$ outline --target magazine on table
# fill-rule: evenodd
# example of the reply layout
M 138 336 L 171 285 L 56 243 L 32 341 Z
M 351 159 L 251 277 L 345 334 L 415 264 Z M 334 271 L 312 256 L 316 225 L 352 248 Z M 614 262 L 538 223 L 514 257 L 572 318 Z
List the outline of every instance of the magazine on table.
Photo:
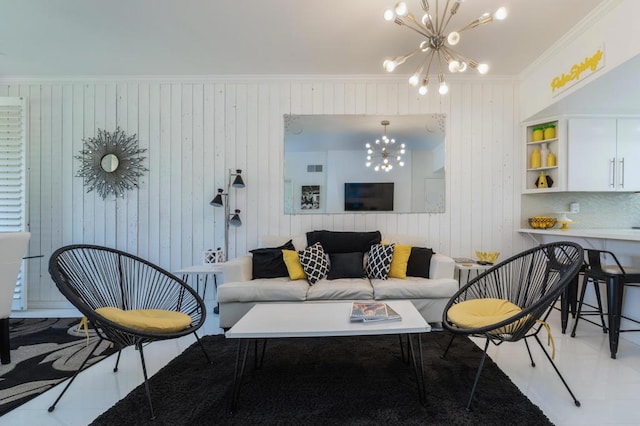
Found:
M 400 320 L 401 316 L 387 304 L 382 302 L 376 302 L 367 301 L 363 302 L 353 302 L 350 317 L 351 321 L 357 321 L 366 322 L 377 321 Z

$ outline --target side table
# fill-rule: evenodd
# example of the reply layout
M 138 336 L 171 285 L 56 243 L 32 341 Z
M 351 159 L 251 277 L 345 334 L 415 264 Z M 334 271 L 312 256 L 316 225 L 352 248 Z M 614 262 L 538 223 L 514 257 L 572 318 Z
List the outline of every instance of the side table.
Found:
M 196 284 L 196 291 L 199 295 L 200 293 L 199 287 L 200 281 L 199 279 L 200 275 L 204 276 L 202 298 L 205 298 L 208 280 L 210 275 L 213 277 L 214 288 L 216 292 L 216 299 L 217 297 L 217 274 L 222 273 L 223 269 L 222 264 L 218 263 L 209 264 L 193 265 L 174 271 L 174 274 L 181 276 L 182 280 L 189 284 L 188 277 L 195 274 Z M 217 303 L 213 310 L 215 314 L 219 314 L 219 306 Z
M 472 278 L 476 277 L 494 265 L 483 265 L 476 263 L 455 263 L 455 276 L 458 280 L 460 287 L 468 283 Z

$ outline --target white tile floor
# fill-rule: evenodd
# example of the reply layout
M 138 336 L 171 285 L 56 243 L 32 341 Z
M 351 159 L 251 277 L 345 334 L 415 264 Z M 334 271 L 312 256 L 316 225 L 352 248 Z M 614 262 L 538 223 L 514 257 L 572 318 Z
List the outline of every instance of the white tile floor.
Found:
M 608 339 L 598 327 L 584 322 L 580 323 L 576 339 L 560 333 L 559 314 L 556 310 L 550 318 L 556 344 L 556 363 L 583 406 L 577 408 L 575 404 L 535 342 L 531 346 L 537 366 L 533 369 L 529 364 L 524 343 L 508 344 L 490 348 L 490 355 L 528 397 L 543 410 L 553 423 L 559 426 L 596 425 L 640 425 L 638 410 L 640 403 L 640 346 L 622 339 L 616 361 L 609 358 Z M 126 395 L 143 380 L 137 353 L 130 348 L 123 353 L 118 374 L 111 373 L 115 359 L 108 359 L 92 367 L 80 375 L 60 402 L 53 413 L 48 413 L 47 409 L 61 391 L 59 386 L 8 413 L 0 418 L 0 425 L 85 425 Z M 144 349 L 150 375 L 152 374 L 194 342 L 192 336 L 176 340 L 151 344 Z M 217 315 L 210 314 L 200 335 L 220 333 Z M 54 316 L 55 312 L 29 312 L 31 316 Z

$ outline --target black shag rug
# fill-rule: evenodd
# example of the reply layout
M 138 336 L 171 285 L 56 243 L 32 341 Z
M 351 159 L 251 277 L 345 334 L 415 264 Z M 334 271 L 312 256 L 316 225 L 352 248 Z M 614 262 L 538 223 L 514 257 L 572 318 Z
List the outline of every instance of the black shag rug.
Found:
M 81 318 L 25 318 L 21 319 L 10 319 L 10 332 L 11 364 L 0 365 L 0 416 L 46 391 L 74 374 L 84 360 L 99 340 L 94 330 L 88 327 L 86 334 L 84 329 L 77 329 Z M 87 366 L 93 365 L 114 352 L 109 343 L 103 341 L 88 362 Z
M 208 336 L 201 339 L 214 363 L 207 364 L 200 347 L 194 344 L 150 379 L 152 398 L 157 418 L 152 422 L 143 384 L 137 388 L 94 421 L 93 425 L 405 425 L 547 425 L 551 423 L 538 407 L 531 403 L 491 360 L 487 359 L 477 390 L 472 411 L 468 412 L 465 407 L 482 351 L 467 338 L 457 337 L 445 360 L 440 357 L 451 336 L 442 331 L 423 335 L 427 401 L 424 406 L 420 404 L 412 370 L 401 361 L 398 336 L 371 336 L 309 339 L 269 339 L 263 368 L 256 370 L 250 357 L 236 412 L 232 414 L 227 410 L 237 348 L 237 341 L 218 336 Z M 529 368 L 528 359 L 523 359 L 523 368 Z

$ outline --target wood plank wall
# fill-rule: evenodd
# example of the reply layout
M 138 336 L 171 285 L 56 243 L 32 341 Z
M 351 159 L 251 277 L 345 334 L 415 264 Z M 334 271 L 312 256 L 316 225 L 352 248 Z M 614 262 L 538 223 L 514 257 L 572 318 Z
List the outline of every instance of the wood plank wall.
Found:
M 90 243 L 106 245 L 129 251 L 171 270 L 201 262 L 201 251 L 224 245 L 223 210 L 208 205 L 218 189 L 225 186 L 229 168 L 242 168 L 247 188 L 231 191 L 231 207 L 242 210 L 243 227 L 230 229 L 230 252 L 233 257 L 256 247 L 261 235 L 293 235 L 316 229 L 349 230 L 380 230 L 384 233 L 420 235 L 438 252 L 456 256 L 472 256 L 476 249 L 501 251 L 503 258 L 524 248 L 528 242 L 519 236 L 521 156 L 517 82 L 510 79 L 451 81 L 449 95 L 442 97 L 435 92 L 421 98 L 404 81 L 331 76 L 319 78 L 277 77 L 234 79 L 141 79 L 33 81 L 0 82 L 0 96 L 26 96 L 29 101 L 29 175 L 30 255 L 44 254 L 44 259 L 28 262 L 28 308 L 68 306 L 50 279 L 47 270 L 47 259 L 56 248 L 70 243 Z M 437 112 L 447 114 L 446 177 L 446 214 L 397 214 L 283 215 L 283 114 L 416 114 Z M 80 163 L 76 158 L 85 138 L 94 136 L 98 129 L 114 130 L 116 126 L 138 135 L 140 147 L 147 149 L 145 163 L 149 170 L 141 180 L 139 190 L 128 192 L 123 200 L 103 199 L 85 191 L 81 177 L 75 177 Z

